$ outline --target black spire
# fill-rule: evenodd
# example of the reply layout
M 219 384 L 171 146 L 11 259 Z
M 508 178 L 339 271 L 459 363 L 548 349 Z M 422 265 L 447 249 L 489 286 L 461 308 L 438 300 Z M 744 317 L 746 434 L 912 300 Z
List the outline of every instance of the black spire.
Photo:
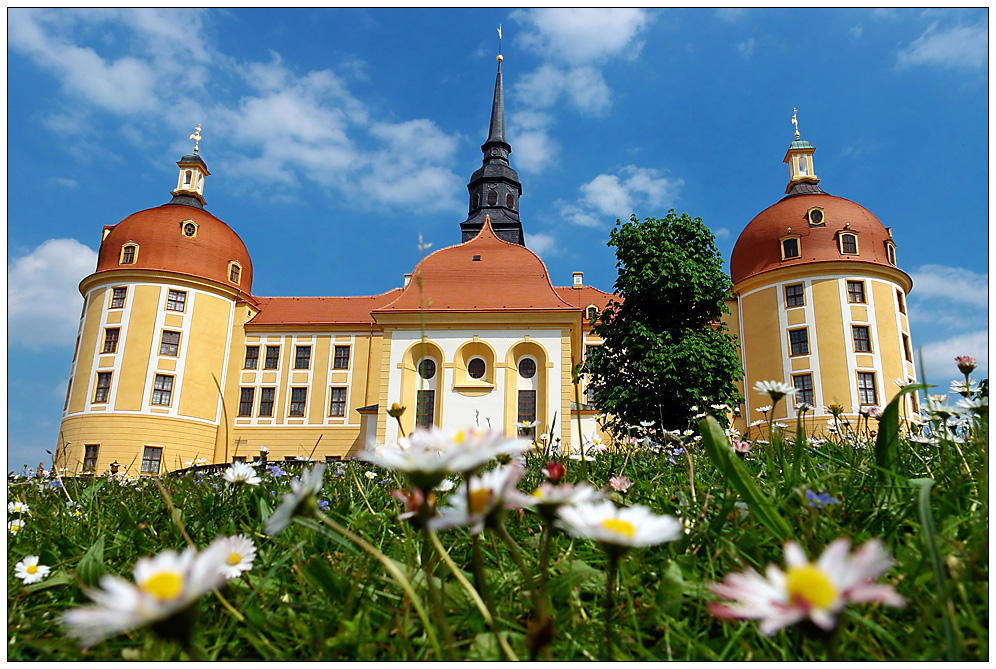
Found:
M 461 226 L 463 243 L 480 233 L 486 215 L 490 216 L 491 226 L 499 238 L 514 243 L 524 245 L 524 238 L 518 213 L 521 188 L 517 173 L 509 166 L 508 156 L 512 149 L 505 138 L 503 91 L 501 67 L 502 56 L 498 55 L 498 66 L 488 139 L 482 146 L 484 157 L 482 167 L 473 174 L 468 186 L 470 198 L 469 217 Z

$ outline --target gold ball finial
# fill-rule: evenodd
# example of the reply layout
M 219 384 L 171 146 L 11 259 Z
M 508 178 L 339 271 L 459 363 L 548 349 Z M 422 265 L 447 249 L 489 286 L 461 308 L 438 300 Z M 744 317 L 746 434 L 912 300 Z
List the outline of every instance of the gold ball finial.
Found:
M 500 54 L 498 54 L 496 58 L 499 63 L 503 61 L 503 56 Z

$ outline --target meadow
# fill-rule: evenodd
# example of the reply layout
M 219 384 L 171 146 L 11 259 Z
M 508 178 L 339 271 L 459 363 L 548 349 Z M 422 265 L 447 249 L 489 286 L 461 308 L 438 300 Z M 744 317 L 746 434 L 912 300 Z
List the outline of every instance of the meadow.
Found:
M 632 425 L 573 459 L 556 454 L 545 434 L 529 443 L 481 433 L 415 433 L 402 448 L 388 446 L 342 463 L 270 462 L 228 472 L 194 467 L 182 475 L 137 479 L 116 476 L 8 480 L 8 660 L 241 660 L 425 661 L 447 660 L 858 660 L 921 661 L 988 660 L 988 395 L 966 376 L 945 399 L 931 395 L 923 407 L 930 420 L 910 431 L 900 427 L 898 401 L 849 423 L 837 416 L 816 436 L 759 418 L 751 440 L 725 430 L 710 416 L 691 415 L 687 426 Z

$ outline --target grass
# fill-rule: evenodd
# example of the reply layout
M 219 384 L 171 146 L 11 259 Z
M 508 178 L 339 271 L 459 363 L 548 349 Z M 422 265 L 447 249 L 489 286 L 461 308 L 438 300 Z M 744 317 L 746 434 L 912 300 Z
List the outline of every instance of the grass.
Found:
M 653 434 L 629 452 L 609 452 L 586 464 L 564 459 L 568 481 L 588 480 L 598 488 L 620 473 L 634 483 L 625 495 L 610 493 L 618 505 L 641 504 L 686 520 L 687 533 L 677 541 L 630 552 L 620 563 L 614 598 L 613 656 L 622 660 L 987 660 L 988 652 L 988 413 L 975 413 L 973 423 L 933 444 L 898 434 L 884 414 L 877 442 L 846 430 L 816 443 L 778 432 L 743 456 L 730 451 L 721 430 L 705 420 L 694 435 L 668 441 Z M 388 492 L 405 486 L 400 475 L 355 461 L 329 466 L 320 496 L 331 524 L 304 518 L 273 538 L 263 533 L 263 524 L 289 487 L 289 477 L 265 477 L 261 486 L 231 488 L 220 476 L 192 474 L 126 483 L 109 477 L 64 479 L 64 486 L 24 479 L 8 482 L 8 498 L 29 504 L 24 530 L 8 536 L 8 660 L 159 660 L 187 658 L 185 651 L 141 628 L 81 650 L 58 623 L 61 612 L 89 603 L 85 590 L 107 572 L 129 579 L 136 559 L 192 543 L 201 549 L 220 535 L 246 534 L 259 549 L 253 569 L 200 601 L 194 640 L 210 660 L 354 660 L 381 661 L 529 659 L 531 644 L 542 658 L 564 661 L 601 659 L 606 642 L 603 620 L 609 562 L 594 543 L 552 531 L 547 587 L 553 628 L 539 631 L 527 579 L 497 532 L 485 531 L 478 541 L 483 573 L 474 574 L 474 543 L 463 528 L 437 533 L 444 559 L 422 549 L 427 534 L 395 517 L 404 509 Z M 880 582 L 893 584 L 908 604 L 902 610 L 866 603 L 845 609 L 831 638 L 802 623 L 763 637 L 753 621 L 724 622 L 709 613 L 710 584 L 735 571 L 782 563 L 783 540 L 794 539 L 814 558 L 834 539 L 844 536 L 858 544 L 879 537 L 896 562 Z M 531 510 L 510 510 L 502 521 L 521 552 L 529 583 L 538 576 L 543 520 Z M 53 572 L 37 585 L 24 586 L 14 575 L 14 565 L 26 555 L 37 555 Z M 530 491 L 542 481 L 545 458 L 529 455 L 519 490 Z M 425 626 L 410 593 L 428 610 Z

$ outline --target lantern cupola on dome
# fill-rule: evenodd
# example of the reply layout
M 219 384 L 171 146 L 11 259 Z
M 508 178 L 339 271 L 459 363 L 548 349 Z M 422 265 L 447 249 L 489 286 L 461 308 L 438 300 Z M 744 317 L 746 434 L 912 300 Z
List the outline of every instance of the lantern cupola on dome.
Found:
M 807 141 L 801 140 L 798 128 L 797 109 L 793 109 L 792 123 L 795 127 L 795 139 L 791 144 L 783 161 L 789 165 L 790 179 L 785 192 L 789 195 L 822 193 L 823 192 L 817 185 L 820 179 L 816 175 L 813 164 L 813 155 L 815 151 L 815 147 Z
M 172 190 L 173 198 L 168 204 L 177 204 L 191 206 L 203 209 L 205 204 L 203 193 L 205 177 L 210 174 L 203 159 L 199 155 L 199 142 L 202 138 L 200 134 L 201 127 L 199 124 L 189 138 L 196 140 L 193 154 L 183 156 L 177 163 L 180 169 L 176 189 Z

